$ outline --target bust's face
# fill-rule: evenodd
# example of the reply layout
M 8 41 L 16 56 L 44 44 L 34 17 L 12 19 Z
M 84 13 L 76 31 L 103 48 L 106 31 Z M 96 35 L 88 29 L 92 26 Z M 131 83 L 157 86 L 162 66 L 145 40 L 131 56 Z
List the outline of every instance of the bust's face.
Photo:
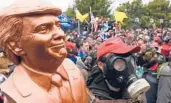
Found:
M 67 52 L 65 48 L 65 43 L 64 38 L 65 40 L 65 35 L 63 31 L 61 29 L 59 25 L 59 21 L 56 16 L 52 15 L 41 15 L 39 16 L 34 16 L 24 17 L 23 19 L 23 23 L 24 27 L 23 28 L 23 32 L 20 41 L 21 48 L 24 50 L 25 54 L 22 58 L 24 58 L 23 61 L 25 61 L 25 64 L 34 69 L 35 68 L 45 72 L 54 72 L 54 71 L 62 62 L 66 56 L 67 54 Z

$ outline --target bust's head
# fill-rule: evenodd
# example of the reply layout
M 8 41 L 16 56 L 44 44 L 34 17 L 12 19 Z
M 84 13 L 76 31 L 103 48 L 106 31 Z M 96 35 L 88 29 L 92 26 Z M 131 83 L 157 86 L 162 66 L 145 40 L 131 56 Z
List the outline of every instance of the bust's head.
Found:
M 61 10 L 56 8 L 52 5 L 33 0 L 27 0 L 24 2 L 17 2 L 6 8 L 0 12 L 0 44 L 7 54 L 10 60 L 14 62 L 18 66 L 21 62 L 32 68 L 39 69 L 45 72 L 51 72 L 60 65 L 66 56 L 67 53 L 64 44 L 65 35 L 63 31 L 61 30 L 59 25 L 59 21 L 56 16 L 60 14 L 61 14 Z M 48 69 L 52 67 L 52 70 Z

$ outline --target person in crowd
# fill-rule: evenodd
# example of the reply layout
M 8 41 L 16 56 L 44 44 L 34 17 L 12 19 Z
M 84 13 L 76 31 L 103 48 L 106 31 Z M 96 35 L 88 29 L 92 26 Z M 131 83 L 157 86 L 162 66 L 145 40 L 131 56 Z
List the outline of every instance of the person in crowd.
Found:
M 92 69 L 88 76 L 87 85 L 90 91 L 90 97 L 92 97 L 92 100 L 99 102 L 102 101 L 107 101 L 104 103 L 111 103 L 111 102 L 115 103 L 116 102 L 121 103 L 125 103 L 128 101 L 125 99 L 131 99 L 136 100 L 138 101 L 137 97 L 144 93 L 149 89 L 149 85 L 145 79 L 139 79 L 137 78 L 135 73 L 136 67 L 136 62 L 133 53 L 136 53 L 140 51 L 140 47 L 128 45 L 121 40 L 123 39 L 117 38 L 110 38 L 99 45 L 97 49 L 97 62 L 95 66 Z M 124 100 L 119 100 L 119 99 L 123 99 Z M 142 99 L 141 97 L 140 102 Z
M 165 57 L 161 54 L 157 52 L 156 53 L 156 49 L 148 45 L 141 54 L 140 56 L 139 54 L 138 61 L 140 62 L 137 64 L 142 66 L 144 71 L 143 76 L 149 83 L 151 87 L 146 93 L 146 95 L 147 103 L 166 103 L 170 102 L 171 98 L 170 94 L 171 90 L 170 92 L 171 84 L 170 85 L 171 74 L 171 70 L 169 63 L 166 62 Z
M 42 1 L 36 0 L 20 0 L 20 2 L 15 2 L 11 5 L 3 9 L 0 13 L 0 45 L 9 58 L 16 66 L 13 72 L 7 80 L 0 85 L 1 90 L 4 94 L 4 103 L 58 103 L 87 103 L 88 101 L 85 82 L 79 70 L 74 63 L 70 59 L 66 59 L 67 53 L 65 46 L 65 35 L 60 26 L 59 20 L 57 19 L 57 15 L 61 15 L 62 11 L 51 4 Z
M 65 44 L 66 45 L 67 53 L 67 58 L 68 58 L 74 62 L 76 65 L 77 59 L 76 55 L 77 57 L 77 52 L 75 46 L 76 45 L 72 42 L 67 41 Z
M 165 57 L 167 61 L 170 61 L 171 60 L 170 56 L 171 58 L 170 54 L 171 50 L 171 36 L 167 36 L 164 38 L 164 42 L 161 46 L 161 52 Z
M 11 62 L 7 57 L 7 56 L 2 49 L 1 51 L 0 49 L 0 84 L 2 84 L 6 79 L 7 81 L 7 79 L 13 71 L 15 67 L 16 66 L 12 63 Z M 4 95 L 2 91 L 0 89 L 0 103 L 4 103 L 4 101 L 3 97 Z
M 151 44 L 153 47 L 159 47 L 159 43 L 161 40 L 161 38 L 157 36 L 155 37 L 154 38 L 154 39 Z
M 78 39 L 76 43 L 76 46 L 78 50 L 76 51 L 78 51 L 78 55 L 77 56 L 79 57 L 84 61 L 88 54 L 89 50 L 89 44 L 86 40 L 82 39 Z

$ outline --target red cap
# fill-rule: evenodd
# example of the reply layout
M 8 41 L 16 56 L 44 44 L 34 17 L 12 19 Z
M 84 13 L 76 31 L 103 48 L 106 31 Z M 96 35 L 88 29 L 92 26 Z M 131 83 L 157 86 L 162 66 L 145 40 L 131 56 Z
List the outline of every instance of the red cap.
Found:
M 160 37 L 154 37 L 154 41 L 159 42 L 160 41 Z
M 75 44 L 71 42 L 66 42 L 65 44 L 67 49 L 68 48 L 72 50 L 75 48 Z
M 108 53 L 123 54 L 131 52 L 129 53 L 135 53 L 140 51 L 140 47 L 138 46 L 134 46 L 128 45 L 123 42 L 121 38 L 111 38 L 105 41 L 101 44 L 98 46 L 97 51 L 97 59 L 100 59 L 98 58 Z

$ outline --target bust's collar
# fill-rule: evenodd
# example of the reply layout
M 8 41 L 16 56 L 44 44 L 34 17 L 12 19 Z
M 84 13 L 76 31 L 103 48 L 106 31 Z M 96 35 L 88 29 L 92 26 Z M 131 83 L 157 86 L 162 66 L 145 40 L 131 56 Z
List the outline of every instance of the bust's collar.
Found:
M 24 69 L 28 74 L 31 79 L 38 85 L 46 91 L 49 91 L 51 87 L 52 83 L 52 75 L 55 73 L 51 74 L 53 73 L 47 73 L 38 71 L 31 68 L 27 66 L 23 63 L 21 63 L 22 68 L 24 68 Z M 56 72 L 56 74 L 59 74 L 63 79 L 68 80 L 69 80 L 68 76 L 65 70 L 62 65 L 60 66 L 59 66 Z

